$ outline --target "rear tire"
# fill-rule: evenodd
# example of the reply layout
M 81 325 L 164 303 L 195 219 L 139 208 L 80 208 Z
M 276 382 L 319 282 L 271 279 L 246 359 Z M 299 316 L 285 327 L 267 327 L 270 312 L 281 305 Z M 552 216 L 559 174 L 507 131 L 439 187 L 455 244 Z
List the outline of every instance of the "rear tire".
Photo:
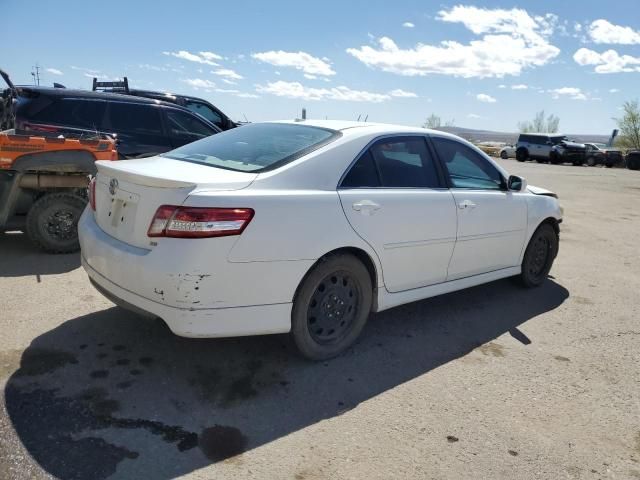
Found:
M 593 156 L 589 156 L 591 157 L 588 157 L 586 162 L 588 166 L 592 167 L 597 165 L 597 161 L 595 157 Z
M 520 162 L 523 162 L 529 159 L 529 153 L 527 149 L 525 148 L 518 148 L 516 152 L 516 160 Z
M 521 267 L 520 281 L 526 287 L 537 287 L 541 285 L 547 277 L 554 260 L 557 255 L 559 246 L 558 236 L 554 228 L 549 223 L 543 223 L 533 234 L 525 252 Z
M 87 203 L 82 197 L 68 193 L 47 194 L 36 201 L 31 208 L 26 218 L 26 232 L 31 241 L 40 248 L 49 253 L 71 253 L 80 250 L 77 229 L 77 223 Z
M 500 157 L 505 160 L 508 159 L 508 155 L 506 151 L 502 151 L 500 154 Z
M 302 356 L 312 360 L 324 360 L 337 356 L 354 343 L 364 327 L 371 310 L 373 295 L 372 282 L 367 268 L 354 256 L 347 254 L 337 254 L 324 257 L 304 278 L 297 292 L 293 302 L 291 335 L 296 346 Z

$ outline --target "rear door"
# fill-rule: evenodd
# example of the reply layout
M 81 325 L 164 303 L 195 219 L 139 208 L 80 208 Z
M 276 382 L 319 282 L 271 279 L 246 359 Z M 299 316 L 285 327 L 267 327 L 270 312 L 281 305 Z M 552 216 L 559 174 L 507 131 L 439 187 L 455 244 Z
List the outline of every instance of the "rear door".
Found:
M 353 228 L 376 252 L 381 262 L 385 286 L 388 291 L 395 292 L 435 284 L 446 280 L 447 268 L 454 247 L 456 231 L 456 207 L 451 193 L 443 185 L 438 168 L 423 136 L 398 136 L 379 139 L 358 158 L 344 177 L 339 188 L 339 195 L 345 215 Z
M 149 156 L 165 152 L 171 149 L 171 145 L 167 136 L 164 132 L 161 115 L 161 107 L 153 104 L 141 104 L 126 102 L 108 101 L 106 129 L 110 132 L 116 133 L 119 141 L 117 149 L 120 155 L 126 157 Z
M 506 190 L 503 177 L 499 170 L 479 153 L 461 142 L 449 138 L 433 137 L 432 142 L 446 172 L 457 209 L 457 239 L 449 267 L 447 281 L 489 272 L 518 265 L 525 238 L 527 223 L 527 205 L 523 194 Z

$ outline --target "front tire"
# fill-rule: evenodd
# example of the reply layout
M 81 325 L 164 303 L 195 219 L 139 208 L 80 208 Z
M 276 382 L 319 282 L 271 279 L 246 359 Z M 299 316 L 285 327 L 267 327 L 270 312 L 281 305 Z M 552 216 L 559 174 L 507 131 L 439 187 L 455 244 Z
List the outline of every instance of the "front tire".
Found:
M 543 223 L 533 234 L 525 252 L 521 267 L 520 280 L 525 287 L 537 287 L 541 285 L 547 277 L 558 251 L 559 244 L 559 240 L 555 230 L 549 223 Z
M 371 310 L 373 295 L 372 282 L 367 268 L 354 256 L 347 254 L 335 254 L 323 258 L 307 275 L 300 285 L 293 302 L 291 335 L 295 344 L 302 356 L 312 360 L 324 360 L 337 356 L 354 343 L 364 327 Z
M 27 234 L 31 241 L 43 250 L 49 253 L 71 253 L 80 250 L 77 229 L 77 223 L 86 205 L 86 200 L 76 195 L 68 193 L 55 193 L 43 196 L 34 203 L 27 216 L 26 223 Z
M 594 156 L 589 156 L 591 157 L 588 157 L 586 162 L 588 166 L 592 167 L 597 165 L 598 162 Z

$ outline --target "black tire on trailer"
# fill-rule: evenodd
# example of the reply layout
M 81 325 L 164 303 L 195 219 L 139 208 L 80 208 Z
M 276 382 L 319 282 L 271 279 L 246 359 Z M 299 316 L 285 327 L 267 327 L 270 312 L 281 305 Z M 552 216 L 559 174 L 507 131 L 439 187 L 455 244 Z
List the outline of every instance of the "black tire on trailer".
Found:
M 541 285 L 547 277 L 558 252 L 559 244 L 559 238 L 553 226 L 548 223 L 542 223 L 532 236 L 525 252 L 521 266 L 522 270 L 519 278 L 522 284 L 526 287 L 537 287 Z
M 362 262 L 351 254 L 331 254 L 320 260 L 305 277 L 298 288 L 293 302 L 291 335 L 296 346 L 303 356 L 312 360 L 324 360 L 337 356 L 354 343 L 366 324 L 371 309 L 373 297 L 372 281 L 368 270 Z
M 26 232 L 31 241 L 43 250 L 49 253 L 70 253 L 80 250 L 77 229 L 77 223 L 87 203 L 82 197 L 69 193 L 52 193 L 45 195 L 37 200 L 28 212 L 26 222 Z
M 529 159 L 529 153 L 527 149 L 525 148 L 520 148 L 516 150 L 516 160 L 520 162 L 523 162 Z

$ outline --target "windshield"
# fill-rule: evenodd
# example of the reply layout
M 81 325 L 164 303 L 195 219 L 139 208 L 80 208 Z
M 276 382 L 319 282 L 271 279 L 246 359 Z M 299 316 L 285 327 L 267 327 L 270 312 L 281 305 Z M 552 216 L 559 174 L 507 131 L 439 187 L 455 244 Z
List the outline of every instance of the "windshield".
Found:
M 276 168 L 304 155 L 331 142 L 341 134 L 337 131 L 304 125 L 269 123 L 256 123 L 229 130 L 192 143 L 161 155 L 169 158 L 203 164 L 226 169 L 249 172 L 258 172 Z

